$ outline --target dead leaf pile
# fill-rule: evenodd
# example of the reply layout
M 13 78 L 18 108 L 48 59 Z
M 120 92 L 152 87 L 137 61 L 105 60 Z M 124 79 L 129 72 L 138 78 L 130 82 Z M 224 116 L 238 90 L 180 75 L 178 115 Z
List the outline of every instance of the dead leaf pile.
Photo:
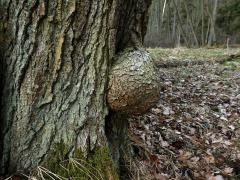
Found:
M 138 163 L 144 165 L 147 170 L 144 171 L 152 175 L 150 179 L 158 179 L 157 177 L 169 179 L 207 179 L 211 180 L 234 179 L 240 179 L 240 63 L 236 66 L 225 64 L 214 64 L 210 64 L 196 65 L 185 67 L 164 68 L 158 69 L 162 84 L 161 97 L 157 105 L 144 115 L 130 118 L 130 122 L 129 133 L 137 155 Z

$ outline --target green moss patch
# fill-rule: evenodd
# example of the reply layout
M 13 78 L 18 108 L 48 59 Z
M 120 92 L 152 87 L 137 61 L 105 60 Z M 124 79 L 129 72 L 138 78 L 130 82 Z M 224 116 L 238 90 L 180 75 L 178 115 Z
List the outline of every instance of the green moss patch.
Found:
M 228 61 L 223 64 L 225 66 L 231 69 L 232 70 L 236 70 L 240 69 L 240 59 L 236 59 L 232 61 Z
M 89 179 L 94 180 L 106 180 L 110 179 L 115 180 L 119 179 L 118 176 L 117 170 L 110 156 L 108 147 L 98 147 L 93 151 L 89 152 L 86 156 L 82 150 L 78 149 L 71 153 L 71 148 L 62 143 L 58 143 L 55 147 L 53 151 L 49 154 L 48 159 L 43 165 L 44 166 L 37 169 L 38 177 L 44 177 L 44 179 L 70 179 L 85 180 Z M 71 156 L 68 154 L 72 154 Z

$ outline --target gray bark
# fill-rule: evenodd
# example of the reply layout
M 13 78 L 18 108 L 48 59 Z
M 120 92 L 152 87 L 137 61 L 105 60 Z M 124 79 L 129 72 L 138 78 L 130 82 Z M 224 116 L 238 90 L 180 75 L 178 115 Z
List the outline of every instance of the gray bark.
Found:
M 149 53 L 148 53 L 143 49 L 136 50 L 127 50 L 122 53 L 116 57 L 116 63 L 114 63 L 109 75 L 109 83 L 108 88 L 107 101 L 110 107 L 113 111 L 118 112 L 134 115 L 141 114 L 145 112 L 156 103 L 159 99 L 159 79 L 156 73 L 157 71 L 154 65 L 154 63 Z
M 147 17 L 147 11 L 151 0 L 130 0 L 126 1 L 118 0 L 90 0 L 46 1 L 40 0 L 22 1 L 4 0 L 3 5 L 5 12 L 4 18 L 7 23 L 4 36 L 8 37 L 2 45 L 4 49 L 2 64 L 3 86 L 1 104 L 1 150 L 1 158 L 0 167 L 1 173 L 10 173 L 19 170 L 29 170 L 43 163 L 48 157 L 48 152 L 53 149 L 55 144 L 61 142 L 70 146 L 68 154 L 79 148 L 86 152 L 98 146 L 107 146 L 107 140 L 104 129 L 105 123 L 105 118 L 108 113 L 106 102 L 106 89 L 109 69 L 114 55 L 127 47 L 141 46 L 146 29 Z
M 210 26 L 210 30 L 208 38 L 208 46 L 214 45 L 213 44 L 216 40 L 215 29 L 215 25 L 217 12 L 218 0 L 214 0 L 214 4 L 212 12 L 212 16 L 210 12 L 209 11 L 210 22 L 211 22 Z

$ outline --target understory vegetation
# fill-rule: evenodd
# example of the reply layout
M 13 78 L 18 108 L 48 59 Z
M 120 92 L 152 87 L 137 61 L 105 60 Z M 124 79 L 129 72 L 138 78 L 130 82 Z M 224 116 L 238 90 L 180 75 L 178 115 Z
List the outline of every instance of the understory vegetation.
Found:
M 72 149 L 63 143 L 56 144 L 54 149 L 50 152 L 46 162 L 44 162 L 42 166 L 39 166 L 33 169 L 29 174 L 25 174 L 24 172 L 20 172 L 6 179 L 16 179 L 43 180 L 49 180 L 53 179 L 60 180 L 67 180 L 71 179 L 80 180 L 103 180 L 108 179 L 117 180 L 119 179 L 116 167 L 114 163 L 109 155 L 109 148 L 107 147 L 98 148 L 96 149 L 86 156 L 84 152 L 79 149 L 74 151 L 72 156 L 70 159 L 68 156 L 71 150 Z

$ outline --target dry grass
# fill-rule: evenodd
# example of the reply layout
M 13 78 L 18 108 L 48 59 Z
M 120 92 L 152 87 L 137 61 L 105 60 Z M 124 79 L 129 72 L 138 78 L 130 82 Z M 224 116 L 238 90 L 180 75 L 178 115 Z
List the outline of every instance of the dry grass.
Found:
M 172 49 L 164 48 L 150 48 L 148 50 L 157 63 L 160 61 L 165 60 L 187 60 L 185 59 L 194 60 L 215 60 L 221 58 L 227 57 L 230 55 L 232 55 L 240 53 L 240 48 L 233 48 L 229 49 L 223 48 L 217 48 L 213 49 L 205 48 L 192 49 L 184 48 L 176 48 Z

